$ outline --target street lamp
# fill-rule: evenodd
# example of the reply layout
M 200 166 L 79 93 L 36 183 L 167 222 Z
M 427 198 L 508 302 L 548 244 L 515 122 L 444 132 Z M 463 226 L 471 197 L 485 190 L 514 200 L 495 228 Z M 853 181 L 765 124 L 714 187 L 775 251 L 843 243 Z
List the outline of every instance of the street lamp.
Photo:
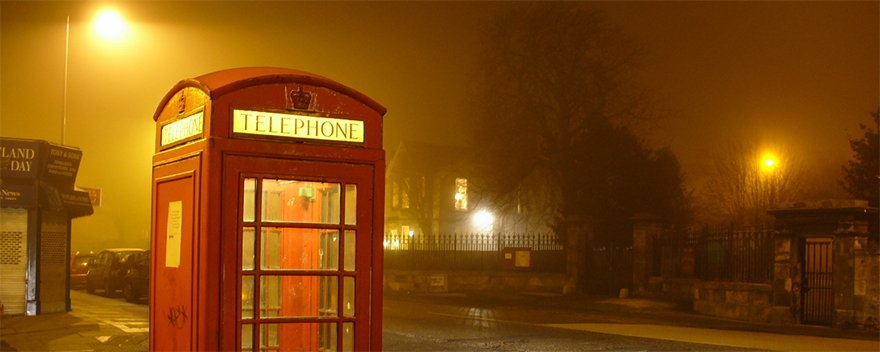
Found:
M 776 203 L 775 185 L 779 176 L 775 170 L 778 166 L 777 158 L 773 155 L 768 153 L 761 157 L 762 161 L 761 166 L 764 176 L 763 178 L 768 190 L 767 201 L 768 202 L 767 206 L 771 206 Z
M 764 172 L 769 172 L 774 170 L 777 165 L 778 161 L 776 156 L 772 153 L 766 152 L 760 157 L 761 163 L 761 167 Z
M 98 15 L 95 22 L 95 29 L 99 35 L 108 40 L 114 40 L 119 38 L 125 34 L 127 27 L 121 16 L 117 12 L 110 10 L 105 10 Z
M 104 10 L 97 17 L 95 23 L 95 29 L 100 36 L 109 40 L 114 40 L 119 38 L 125 34 L 127 27 L 119 14 L 111 10 Z M 70 32 L 70 17 L 69 14 L 66 18 L 65 50 L 64 73 L 63 102 L 62 115 L 61 145 L 64 145 L 65 140 L 67 101 L 69 62 Z
M 474 221 L 476 225 L 482 228 L 488 227 L 494 223 L 494 217 L 489 211 L 483 210 L 477 213 L 476 213 L 474 217 Z

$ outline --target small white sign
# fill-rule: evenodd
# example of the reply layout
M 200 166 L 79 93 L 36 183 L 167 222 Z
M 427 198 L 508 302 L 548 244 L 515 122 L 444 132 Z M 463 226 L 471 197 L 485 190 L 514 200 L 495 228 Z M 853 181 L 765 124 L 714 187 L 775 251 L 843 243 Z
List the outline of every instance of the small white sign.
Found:
M 529 267 L 530 265 L 530 251 L 516 251 L 515 254 L 515 267 Z
M 183 214 L 182 201 L 174 201 L 168 203 L 168 213 L 166 235 L 166 257 L 165 266 L 177 268 L 180 264 L 181 243 Z

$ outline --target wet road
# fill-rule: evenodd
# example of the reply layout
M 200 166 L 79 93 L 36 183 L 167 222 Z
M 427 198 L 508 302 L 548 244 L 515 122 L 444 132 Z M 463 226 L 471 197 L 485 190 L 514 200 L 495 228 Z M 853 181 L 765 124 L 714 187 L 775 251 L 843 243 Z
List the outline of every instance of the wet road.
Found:
M 620 324 L 612 319 L 592 318 L 533 309 L 510 307 L 481 308 L 473 307 L 458 307 L 438 304 L 385 299 L 384 347 L 386 351 L 579 351 L 611 350 L 616 351 L 743 351 L 752 349 L 611 334 L 556 327 L 546 324 L 572 324 L 587 322 L 610 324 Z
M 774 332 L 766 326 L 750 327 L 740 330 L 726 329 L 724 321 L 709 323 L 707 318 L 674 311 L 675 307 L 650 306 L 633 308 L 622 305 L 616 311 L 611 304 L 612 309 L 566 309 L 541 305 L 542 296 L 524 297 L 511 301 L 487 299 L 457 298 L 453 295 L 437 299 L 385 298 L 384 347 L 386 351 L 594 351 L 602 350 L 625 351 L 746 351 L 750 350 L 803 351 L 879 351 L 880 345 L 876 339 L 870 340 L 802 335 L 797 331 L 784 333 Z M 638 304 L 639 300 L 612 300 L 616 304 Z M 815 333 L 814 328 L 804 328 L 803 333 Z

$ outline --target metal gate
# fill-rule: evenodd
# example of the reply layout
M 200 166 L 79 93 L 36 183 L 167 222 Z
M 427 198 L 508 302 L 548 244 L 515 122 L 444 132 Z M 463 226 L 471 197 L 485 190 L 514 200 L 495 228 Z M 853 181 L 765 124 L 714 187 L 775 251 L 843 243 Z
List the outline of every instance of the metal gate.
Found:
M 597 245 L 592 248 L 592 264 L 588 271 L 588 278 L 584 281 L 587 285 L 586 292 L 592 294 L 617 296 L 622 288 L 631 289 L 633 285 L 633 253 L 632 246 L 622 245 L 611 243 L 604 245 Z
M 810 238 L 805 240 L 802 285 L 802 309 L 803 315 L 802 322 L 810 324 L 831 325 L 833 309 L 832 270 L 832 256 L 833 242 L 831 238 Z

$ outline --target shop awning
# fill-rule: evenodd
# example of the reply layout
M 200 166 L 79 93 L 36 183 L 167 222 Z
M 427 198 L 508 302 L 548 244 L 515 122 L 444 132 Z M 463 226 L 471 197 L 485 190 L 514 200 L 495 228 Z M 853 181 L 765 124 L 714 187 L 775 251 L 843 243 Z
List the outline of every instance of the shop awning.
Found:
M 79 191 L 72 189 L 62 189 L 45 182 L 35 181 L 34 184 L 10 184 L 6 182 L 0 186 L 0 207 L 7 208 L 20 208 L 31 209 L 39 207 L 45 209 L 60 211 L 62 210 L 67 212 L 70 218 L 76 218 L 91 215 L 94 211 L 87 192 Z

